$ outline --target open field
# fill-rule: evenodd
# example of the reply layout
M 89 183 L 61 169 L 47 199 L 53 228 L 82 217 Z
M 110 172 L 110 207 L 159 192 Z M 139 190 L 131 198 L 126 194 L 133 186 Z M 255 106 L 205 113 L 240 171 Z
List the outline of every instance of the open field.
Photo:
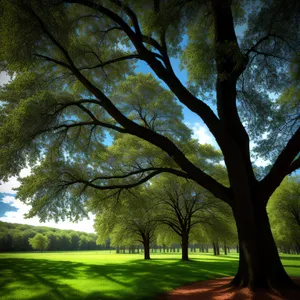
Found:
M 142 254 L 115 254 L 108 251 L 90 251 L 86 252 L 72 252 L 0 254 L 0 300 L 10 300 L 69 299 L 153 299 L 156 295 L 173 289 L 181 285 L 201 280 L 234 275 L 238 264 L 238 256 L 234 254 L 216 257 L 211 254 L 190 253 L 191 262 L 181 262 L 179 253 L 158 254 L 152 253 L 152 261 L 144 261 Z M 300 277 L 300 256 L 290 255 L 282 255 L 283 264 L 290 275 Z

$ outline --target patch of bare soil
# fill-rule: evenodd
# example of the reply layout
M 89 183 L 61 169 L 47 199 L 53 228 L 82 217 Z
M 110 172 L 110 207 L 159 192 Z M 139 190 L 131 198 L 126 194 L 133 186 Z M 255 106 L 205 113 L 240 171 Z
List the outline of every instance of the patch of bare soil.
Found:
M 161 295 L 157 300 L 300 300 L 300 290 L 292 290 L 287 292 L 284 296 L 272 293 L 268 291 L 261 289 L 256 290 L 258 291 L 252 292 L 248 288 L 234 289 L 228 286 L 233 277 L 227 277 L 218 279 L 197 282 L 192 284 L 180 287 L 166 294 Z M 293 278 L 294 281 L 300 286 L 300 278 Z

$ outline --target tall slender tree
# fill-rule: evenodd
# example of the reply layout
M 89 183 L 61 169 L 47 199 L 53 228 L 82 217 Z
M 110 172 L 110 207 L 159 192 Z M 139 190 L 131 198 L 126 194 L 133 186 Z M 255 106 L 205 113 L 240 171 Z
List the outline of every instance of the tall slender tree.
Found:
M 135 187 L 162 173 L 169 173 L 192 180 L 231 206 L 238 230 L 240 249 L 240 262 L 237 274 L 232 282 L 234 286 L 262 287 L 279 289 L 293 286 L 281 263 L 271 231 L 266 209 L 267 201 L 286 176 L 300 167 L 299 91 L 300 63 L 299 1 L 276 0 L 259 2 L 252 6 L 247 1 L 225 0 L 190 1 L 175 0 L 131 1 L 107 0 L 25 0 L 1 0 L 0 38 L 2 43 L 0 63 L 2 69 L 15 78 L 1 90 L 0 141 L 0 170 L 1 180 L 17 174 L 28 163 L 40 162 L 31 175 L 24 180 L 17 196 L 33 206 L 29 216 L 39 215 L 41 219 L 67 217 L 76 220 L 84 214 L 83 203 L 89 189 L 110 190 L 114 196 L 126 189 Z M 200 117 L 213 135 L 223 155 L 229 180 L 229 186 L 218 179 L 210 171 L 209 164 L 191 141 L 188 129 L 183 125 L 179 102 Z M 125 154 L 122 168 L 116 168 L 113 155 L 106 149 L 104 142 L 107 131 L 117 144 L 121 135 L 136 141 L 136 155 L 150 158 L 127 166 Z M 252 160 L 255 154 L 268 153 L 271 164 L 265 172 L 255 173 Z M 172 65 L 172 60 L 180 56 L 182 67 L 188 71 L 188 85 L 181 82 Z M 160 81 L 143 75 L 133 76 L 136 61 L 144 62 Z M 154 147 L 160 153 L 159 160 L 152 156 Z M 256 142 L 256 149 L 250 149 L 250 140 Z

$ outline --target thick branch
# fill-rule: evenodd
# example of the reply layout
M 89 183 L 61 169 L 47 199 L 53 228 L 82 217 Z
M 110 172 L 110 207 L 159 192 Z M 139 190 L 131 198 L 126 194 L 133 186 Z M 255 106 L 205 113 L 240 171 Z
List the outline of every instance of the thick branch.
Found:
M 182 234 L 182 229 L 176 224 L 168 220 L 166 220 L 163 216 L 160 220 L 159 218 L 158 221 L 168 226 L 173 229 L 173 231 L 179 235 L 180 237 Z
M 61 127 L 71 127 L 78 126 L 91 125 L 95 125 L 103 127 L 117 131 L 121 133 L 129 133 L 126 129 L 119 127 L 115 125 L 103 122 L 97 119 L 92 112 L 83 105 L 84 104 L 96 104 L 100 106 L 102 106 L 101 105 L 98 100 L 88 99 L 81 99 L 81 100 L 64 104 L 57 110 L 52 115 L 57 114 L 64 109 L 70 106 L 76 106 L 78 107 L 90 116 L 90 118 L 94 121 L 90 122 L 82 122 L 70 124 L 65 124 L 59 125 L 55 127 L 49 128 L 49 130 L 58 129 Z M 43 132 L 42 130 L 39 134 Z
M 300 162 L 300 158 L 294 160 L 300 152 L 300 128 L 297 130 L 289 141 L 286 146 L 278 157 L 270 171 L 264 179 L 260 183 L 260 190 L 267 202 L 269 198 L 275 190 L 280 184 L 284 177 L 294 171 L 299 168 Z
M 298 169 L 300 169 L 300 156 L 299 158 L 293 161 L 289 168 L 288 173 L 289 174 L 297 170 Z
M 41 19 L 35 15 L 38 19 L 44 32 L 48 35 L 50 39 L 62 52 L 69 63 L 72 71 L 75 76 L 96 98 L 100 100 L 101 105 L 108 113 L 112 117 L 131 134 L 149 142 L 166 152 L 178 165 L 186 173 L 195 181 L 207 189 L 217 197 L 230 204 L 232 199 L 231 189 L 225 187 L 210 176 L 191 163 L 182 152 L 170 139 L 155 132 L 148 128 L 139 125 L 125 116 L 119 110 L 110 100 L 107 96 L 87 79 L 76 67 L 67 51 L 54 37 L 46 28 Z M 224 133 L 215 115 L 207 105 L 193 96 L 185 89 L 177 78 L 174 73 L 170 74 L 162 65 L 150 51 L 145 48 L 140 40 L 123 19 L 113 12 L 99 4 L 89 1 L 74 0 L 65 2 L 77 3 L 95 8 L 119 24 L 133 42 L 138 52 L 164 79 L 166 83 L 171 85 L 175 92 L 181 93 L 180 99 L 189 99 L 188 102 L 198 107 L 201 115 L 203 115 L 203 119 L 211 125 L 210 128 L 215 135 L 218 141 L 224 146 L 228 143 Z M 170 76 L 173 76 L 173 80 L 170 81 Z
M 142 59 L 146 61 L 160 79 L 164 81 L 181 102 L 194 112 L 200 116 L 216 138 L 221 148 L 226 147 L 227 142 L 222 127 L 217 117 L 208 105 L 194 96 L 187 90 L 176 76 L 174 72 L 167 69 L 162 65 L 161 61 L 157 59 L 156 55 L 147 49 L 142 43 L 146 40 L 153 43 L 153 40 L 142 35 L 138 29 L 135 33 L 126 22 L 122 18 L 112 11 L 99 4 L 94 3 L 93 1 L 73 0 L 66 0 L 65 3 L 76 3 L 96 9 L 118 24 L 128 36 Z M 113 1 L 117 4 L 122 6 L 121 1 Z
M 110 0 L 110 1 L 118 6 L 124 10 L 130 19 L 133 24 L 135 31 L 137 34 L 141 34 L 141 32 L 138 21 L 136 14 L 126 5 L 122 1 L 118 0 Z
M 91 187 L 100 190 L 114 190 L 119 189 L 121 190 L 126 189 L 130 189 L 140 185 L 146 182 L 157 175 L 161 173 L 160 171 L 154 171 L 140 180 L 133 183 L 126 184 L 122 184 L 102 185 L 98 185 L 94 183 L 93 184 L 93 180 L 91 181 L 80 179 L 75 179 L 72 181 L 68 181 L 63 184 L 65 187 L 75 184 L 80 183 L 85 185 L 85 187 Z

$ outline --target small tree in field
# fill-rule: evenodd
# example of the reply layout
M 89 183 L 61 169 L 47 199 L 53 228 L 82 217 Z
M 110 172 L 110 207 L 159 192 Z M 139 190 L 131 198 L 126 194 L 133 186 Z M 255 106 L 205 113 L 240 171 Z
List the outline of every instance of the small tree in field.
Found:
M 157 206 L 158 210 L 157 215 L 157 220 L 161 223 L 166 225 L 176 233 L 180 237 L 182 250 L 182 260 L 189 260 L 188 255 L 189 236 L 191 232 L 197 224 L 207 225 L 213 223 L 217 207 L 216 198 L 211 195 L 197 185 L 187 181 L 174 177 L 161 176 L 158 181 L 153 180 L 151 187 L 148 191 L 152 193 L 153 197 L 157 199 Z
M 33 238 L 29 238 L 29 243 L 33 249 L 39 250 L 42 251 L 46 250 L 48 246 L 49 242 L 49 241 L 48 237 L 41 234 L 42 233 L 37 233 Z
M 94 227 L 98 235 L 97 243 L 101 244 L 105 243 L 106 239 L 110 237 L 111 243 L 115 246 L 123 246 L 127 244 L 130 245 L 137 243 L 141 243 L 144 248 L 144 259 L 150 259 L 150 244 L 154 241 L 156 234 L 155 234 L 158 223 L 156 219 L 157 209 L 155 202 L 148 199 L 146 193 L 140 192 L 134 196 L 128 193 L 125 197 L 122 197 L 116 205 L 111 202 L 107 203 L 105 207 L 104 202 L 100 211 L 96 208 L 94 208 L 94 212 L 98 214 L 95 220 Z

